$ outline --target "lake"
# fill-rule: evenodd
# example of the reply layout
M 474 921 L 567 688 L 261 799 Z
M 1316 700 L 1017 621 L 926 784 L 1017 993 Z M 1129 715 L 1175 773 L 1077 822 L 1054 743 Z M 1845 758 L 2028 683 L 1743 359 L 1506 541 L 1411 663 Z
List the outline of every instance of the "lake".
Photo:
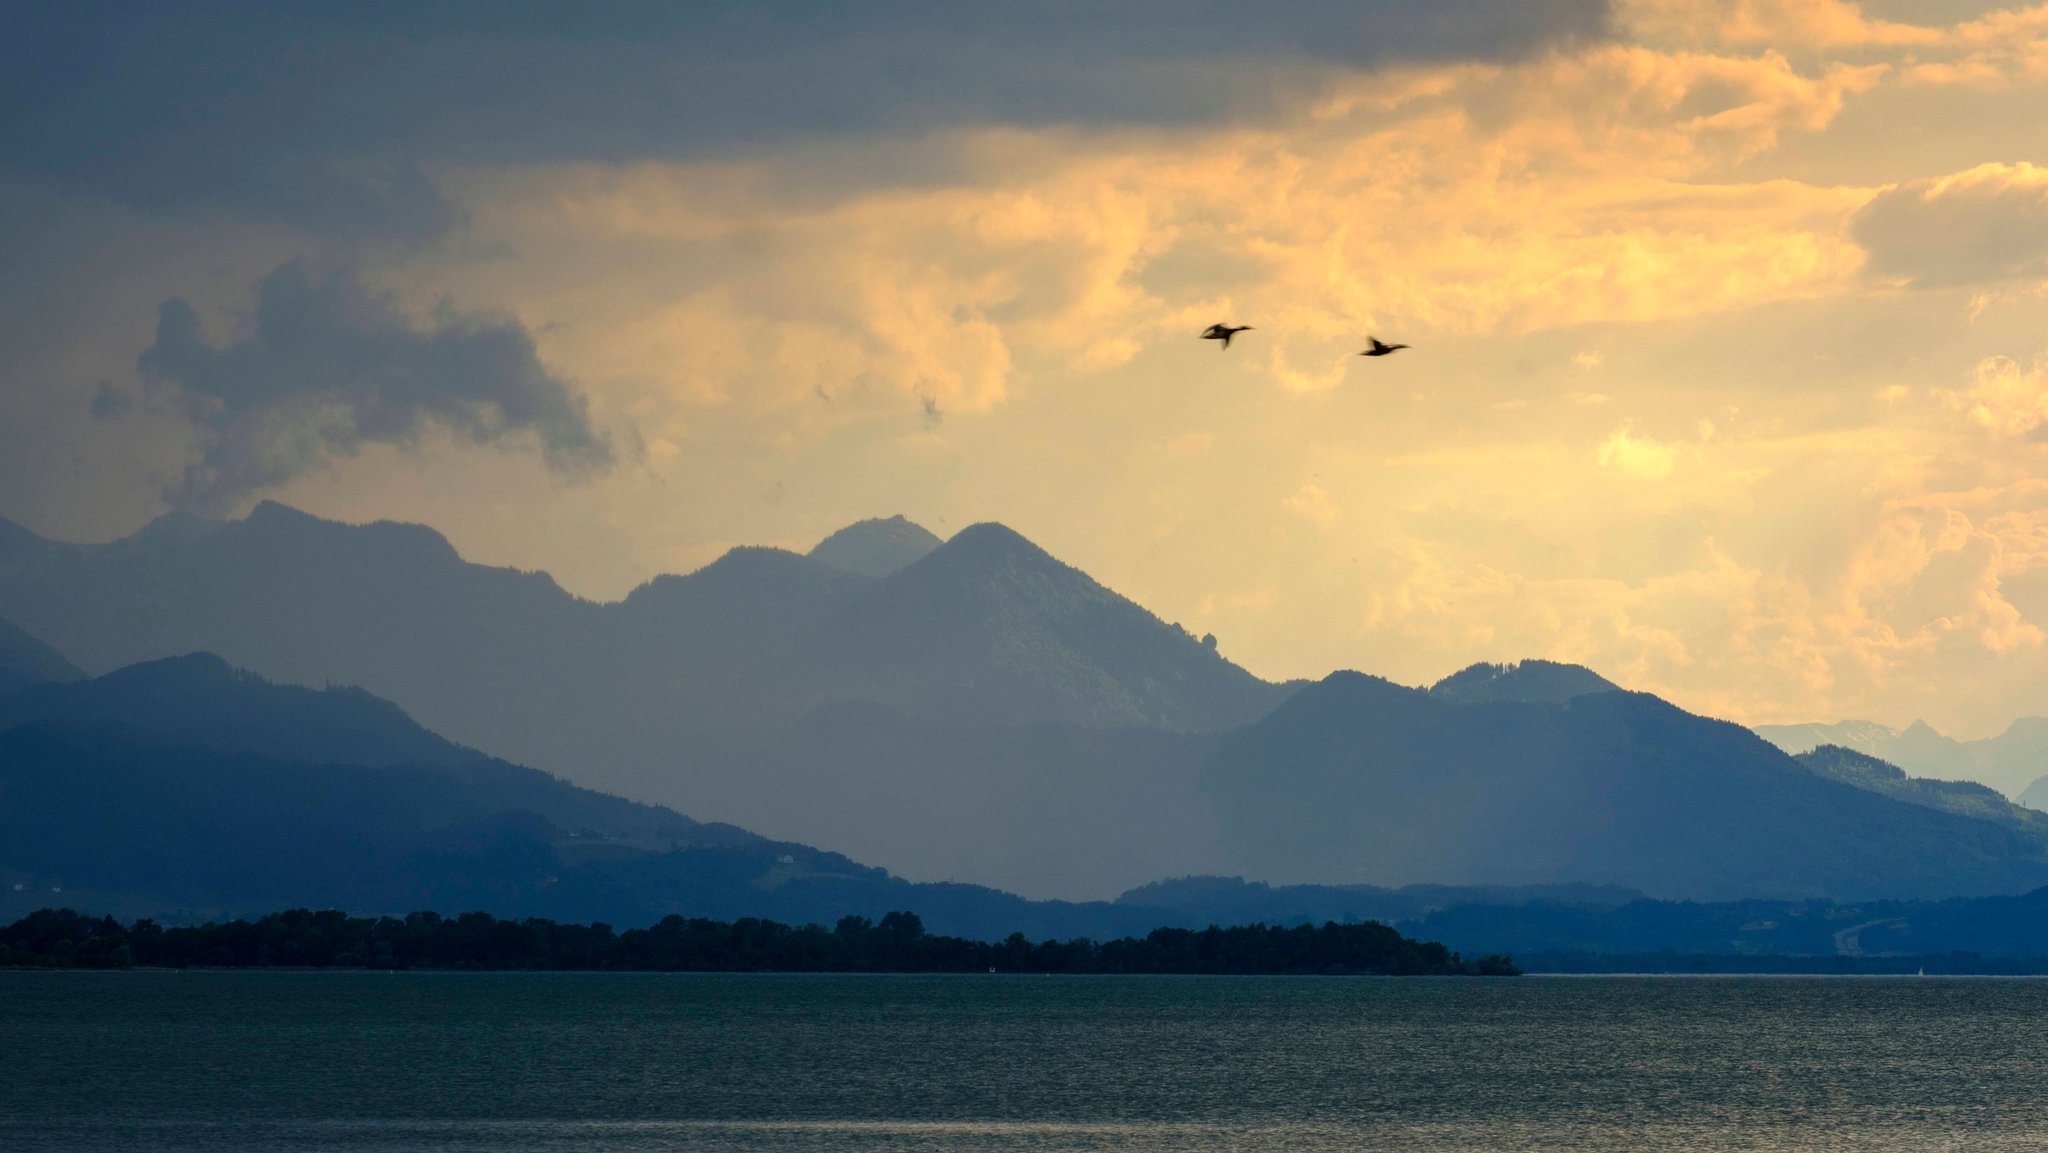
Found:
M 0 973 L 0 1149 L 10 1150 L 918 1150 L 2036 1150 L 2048 1145 L 2048 980 L 1958 978 L 1530 978 L 1499 980 L 1303 978 L 290 973 Z

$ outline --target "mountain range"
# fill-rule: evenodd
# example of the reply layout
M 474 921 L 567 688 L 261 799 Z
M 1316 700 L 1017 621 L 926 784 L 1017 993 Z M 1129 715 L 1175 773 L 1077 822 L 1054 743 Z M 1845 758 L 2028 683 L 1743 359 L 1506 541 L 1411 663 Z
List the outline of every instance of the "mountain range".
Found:
M 1466 704 L 1362 674 L 1338 673 L 1300 692 L 1271 715 L 1222 739 L 1203 769 L 1206 789 L 1221 813 L 1227 853 L 1243 874 L 1271 882 L 1511 884 L 1589 883 L 1628 886 L 1653 896 L 1716 900 L 1747 896 L 1943 896 L 2023 891 L 2048 881 L 2048 859 L 2037 836 L 1999 823 L 1899 800 L 1814 773 L 1742 727 L 1692 715 L 1650 695 L 1609 690 L 1556 700 L 1495 699 Z
M 841 856 L 599 793 L 455 744 L 427 731 L 395 706 L 356 688 L 313 689 L 273 684 L 211 655 L 190 655 L 127 667 L 97 679 L 42 683 L 0 697 L 0 917 L 58 903 L 175 920 L 254 914 L 289 906 L 333 907 L 368 913 L 470 909 L 637 926 L 673 913 L 724 918 L 764 916 L 802 923 L 915 908 L 933 925 L 972 936 L 1114 935 L 1154 928 L 1157 914 L 1129 907 L 1040 903 L 969 885 L 915 885 Z
M 1263 715 L 1290 690 L 1255 678 L 1205 645 L 998 525 L 972 526 L 930 549 L 907 522 L 871 521 L 834 535 L 812 557 L 773 548 L 738 548 L 696 573 L 654 578 L 615 604 L 573 598 L 545 575 L 465 563 L 441 536 L 418 525 L 336 525 L 266 501 L 239 522 L 166 515 L 130 537 L 97 546 L 52 542 L 0 521 L 0 615 L 22 624 L 90 672 L 201 650 L 283 682 L 355 684 L 399 703 L 429 727 L 471 746 L 619 789 L 688 776 L 676 753 L 698 729 L 791 723 L 819 705 L 852 698 L 955 724 L 1061 723 L 1215 733 Z
M 99 680 L 19 690 L 0 700 L 0 729 L 21 738 L 24 763 L 66 758 L 61 742 L 89 738 L 133 774 L 144 762 L 118 750 L 141 741 L 238 759 L 237 789 L 311 765 L 437 773 L 514 764 L 658 807 L 685 833 L 650 843 L 608 816 L 589 829 L 651 856 L 605 867 L 692 890 L 673 855 L 715 850 L 847 864 L 799 870 L 885 886 L 948 881 L 1105 912 L 1107 899 L 1171 876 L 1237 876 L 1283 886 L 1605 886 L 1672 900 L 1937 898 L 2020 892 L 2048 882 L 2048 849 L 2031 818 L 1994 799 L 1837 756 L 1796 759 L 1742 728 L 1690 714 L 1568 663 L 1475 664 L 1423 689 L 1343 671 L 1311 684 L 1268 684 L 1000 524 L 974 525 L 943 541 L 899 518 L 851 525 L 808 554 L 740 547 L 693 574 L 657 577 L 611 605 L 572 598 L 544 575 L 468 564 L 431 530 L 398 524 L 339 525 L 266 503 L 238 522 L 170 516 L 109 545 L 64 545 L 0 524 L 0 610 Z M 477 801 L 447 828 L 529 811 L 541 822 L 490 827 L 560 856 L 579 827 L 548 805 Z M 252 719 L 172 689 L 240 679 L 255 685 L 362 685 L 270 698 Z M 674 895 L 611 878 L 622 908 L 669 908 Z M 723 891 L 768 905 L 811 890 L 808 882 Z M 362 744 L 364 732 L 396 733 L 394 715 L 415 731 L 396 752 Z M 698 845 L 702 828 L 750 829 L 743 844 Z M 308 704 L 335 720 L 329 732 L 292 712 Z M 367 831 L 411 860 L 426 849 Z M 532 909 L 562 898 L 514 885 Z
M 2048 788 L 2033 789 L 2048 773 L 2048 717 L 2024 717 L 2014 720 L 2005 731 L 1994 737 L 1966 742 L 1946 736 L 1920 720 L 1902 730 L 1865 720 L 1848 720 L 1830 724 L 1758 725 L 1754 731 L 1791 754 L 1803 753 L 1823 745 L 1834 745 L 1870 755 L 1921 776 L 1951 780 L 1975 780 L 2038 809 L 2048 810 Z

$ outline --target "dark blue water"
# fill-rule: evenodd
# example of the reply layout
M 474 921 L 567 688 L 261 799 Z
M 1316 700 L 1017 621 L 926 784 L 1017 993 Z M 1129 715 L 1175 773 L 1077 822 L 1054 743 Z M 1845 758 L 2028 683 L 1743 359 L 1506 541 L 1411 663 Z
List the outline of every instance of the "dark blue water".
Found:
M 2048 1148 L 2048 980 L 1719 978 L 1452 980 L 214 973 L 0 973 L 0 1150 L 1279 1150 L 2031 1150 Z

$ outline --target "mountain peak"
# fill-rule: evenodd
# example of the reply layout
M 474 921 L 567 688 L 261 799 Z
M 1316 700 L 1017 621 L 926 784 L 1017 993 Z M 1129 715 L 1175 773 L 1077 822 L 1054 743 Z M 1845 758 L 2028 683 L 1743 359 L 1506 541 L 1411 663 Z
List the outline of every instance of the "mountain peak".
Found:
M 765 588 L 787 589 L 800 586 L 826 586 L 865 587 L 866 582 L 835 566 L 825 565 L 812 557 L 775 547 L 741 545 L 728 550 L 709 564 L 688 574 L 665 574 L 652 578 L 629 593 L 625 601 L 636 606 L 670 605 L 713 589 L 734 591 Z M 730 605 L 719 611 L 731 611 Z
M 859 521 L 830 534 L 809 552 L 811 559 L 843 571 L 878 578 L 889 575 L 920 559 L 942 545 L 939 537 L 901 515 Z
M 438 765 L 474 763 L 482 757 L 423 728 L 395 704 L 355 687 L 309 688 L 272 682 L 209 652 L 194 652 L 127 666 L 95 679 L 43 685 L 9 696 L 0 707 L 0 729 L 33 722 L 112 729 L 164 743 L 254 752 L 322 763 L 369 765 Z
M 1535 659 L 1513 663 L 1476 663 L 1436 683 L 1429 691 L 1432 696 L 1461 703 L 1511 700 L 1538 703 L 1561 703 L 1585 694 L 1618 691 L 1618 686 L 1583 666 Z
M 1050 553 L 1014 530 L 998 522 L 980 522 L 961 529 L 938 550 L 953 558 L 965 558 L 986 562 L 1017 560 L 1061 564 Z
M 422 524 L 385 520 L 356 524 L 322 518 L 271 500 L 257 502 L 242 523 L 245 530 L 268 538 L 285 537 L 295 539 L 353 539 L 371 543 L 384 555 L 428 562 L 460 562 L 459 553 L 442 533 Z
M 1194 731 L 1217 731 L 1264 715 L 1288 690 L 1263 683 L 1189 634 L 1068 565 L 1006 526 L 992 522 L 970 525 L 916 562 L 881 580 L 805 642 L 804 666 L 811 698 L 856 697 L 926 714 L 1000 725 L 1050 719 L 1099 726 L 1145 726 Z

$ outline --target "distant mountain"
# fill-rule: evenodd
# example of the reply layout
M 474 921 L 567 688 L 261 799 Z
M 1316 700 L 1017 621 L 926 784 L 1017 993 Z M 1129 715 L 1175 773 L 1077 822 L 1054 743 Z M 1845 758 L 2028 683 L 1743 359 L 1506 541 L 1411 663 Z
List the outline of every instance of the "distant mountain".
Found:
M 1345 672 L 1301 691 L 1267 718 L 1223 738 L 1205 769 L 1205 788 L 1223 819 L 1224 848 L 1243 874 L 1271 882 L 1509 884 L 1580 882 L 1631 887 L 1654 896 L 1711 899 L 1744 896 L 1947 896 L 2021 891 L 2048 881 L 2039 841 L 2021 829 L 1896 801 L 1815 775 L 1741 727 L 1690 715 L 1651 696 L 1624 692 L 1585 694 L 1561 704 L 1503 701 L 1463 705 L 1374 678 Z
M 2033 810 L 2048 812 L 2048 776 L 2036 780 L 2018 795 L 2016 802 Z
M 1157 726 L 1214 733 L 1262 714 L 1290 690 L 1263 682 L 1000 526 L 977 526 L 882 579 L 781 550 L 741 548 L 689 576 L 655 578 L 615 605 L 573 598 L 545 575 L 465 563 L 441 536 L 419 525 L 336 525 L 266 501 L 237 523 L 167 515 L 130 537 L 99 546 L 50 543 L 13 524 L 0 525 L 0 609 L 93 672 L 192 651 L 210 651 L 269 677 L 303 684 L 358 683 L 462 743 L 620 789 L 676 780 L 680 753 L 701 728 L 788 723 L 830 700 L 870 700 L 925 719 Z M 858 529 L 824 555 L 873 555 L 876 539 L 916 536 L 883 523 Z
M 1834 724 L 1814 723 L 1754 726 L 1754 732 L 1789 753 L 1797 756 L 1825 744 L 1845 748 L 1883 759 L 1883 752 L 1899 735 L 1899 731 L 1874 721 L 1862 720 L 1845 720 Z
M 0 731 L 33 724 L 116 733 L 151 744 L 183 745 L 309 761 L 374 766 L 411 765 L 450 766 L 486 761 L 482 753 L 458 746 L 422 728 L 395 705 L 350 686 L 318 690 L 270 683 L 211 654 L 193 654 L 130 666 L 96 679 L 35 686 L 0 696 Z
M 834 532 L 807 553 L 810 558 L 835 569 L 873 578 L 885 577 L 913 563 L 940 546 L 942 539 L 898 514 L 885 519 L 863 520 Z
M 777 838 L 828 845 L 858 859 L 881 862 L 908 878 L 968 880 L 1036 898 L 1104 899 L 1159 877 L 1225 869 L 1219 817 L 1201 789 L 1201 765 L 1215 737 L 1140 728 L 1096 728 L 1068 724 L 980 725 L 938 723 L 877 704 L 843 701 L 821 706 L 793 723 L 701 731 L 676 754 L 690 785 L 690 811 L 708 813 Z M 642 795 L 658 799 L 681 797 L 652 781 Z
M 1618 686 L 1582 666 L 1532 659 L 1514 663 L 1500 664 L 1478 663 L 1439 681 L 1429 691 L 1433 697 L 1461 703 L 1478 703 L 1492 701 L 1511 701 L 1561 703 L 1585 694 L 1618 691 Z
M 1950 781 L 1909 777 L 1901 768 L 1864 753 L 1834 745 L 1824 745 L 1793 758 L 1816 775 L 1907 803 L 1990 821 L 2027 832 L 2048 848 L 2048 815 L 2011 802 L 1994 788 L 1968 781 Z
M 1047 721 L 1211 732 L 1254 720 L 1283 699 L 1288 690 L 1259 680 L 1189 634 L 1100 585 L 1002 525 L 970 525 L 937 549 L 876 585 L 823 624 L 797 651 L 787 673 L 814 700 L 856 696 L 950 721 L 1007 724 Z
M 73 681 L 83 678 L 85 674 L 50 647 L 5 619 L 0 619 L 0 695 L 30 685 Z
M 1972 741 L 1961 741 L 1945 736 L 1920 720 L 1900 731 L 1871 721 L 1852 720 L 1831 724 L 1761 725 L 1754 731 L 1791 754 L 1803 753 L 1822 745 L 1836 745 L 1882 759 L 1917 776 L 1949 780 L 1976 780 L 2016 799 L 2035 781 L 2048 774 L 2048 717 L 2017 718 L 2000 736 Z
M 424 731 L 395 707 L 357 689 L 312 690 L 271 684 L 206 654 L 116 671 L 95 681 L 21 689 L 0 705 L 0 917 L 58 903 L 132 915 L 213 916 L 305 905 L 377 913 L 426 907 L 639 924 L 671 913 L 726 918 L 757 916 L 829 923 L 842 915 L 916 909 L 931 924 L 969 935 L 1091 935 L 1142 932 L 1159 923 L 1151 910 L 1035 902 L 973 885 L 914 885 L 840 856 L 583 789 L 538 771 L 485 757 Z

